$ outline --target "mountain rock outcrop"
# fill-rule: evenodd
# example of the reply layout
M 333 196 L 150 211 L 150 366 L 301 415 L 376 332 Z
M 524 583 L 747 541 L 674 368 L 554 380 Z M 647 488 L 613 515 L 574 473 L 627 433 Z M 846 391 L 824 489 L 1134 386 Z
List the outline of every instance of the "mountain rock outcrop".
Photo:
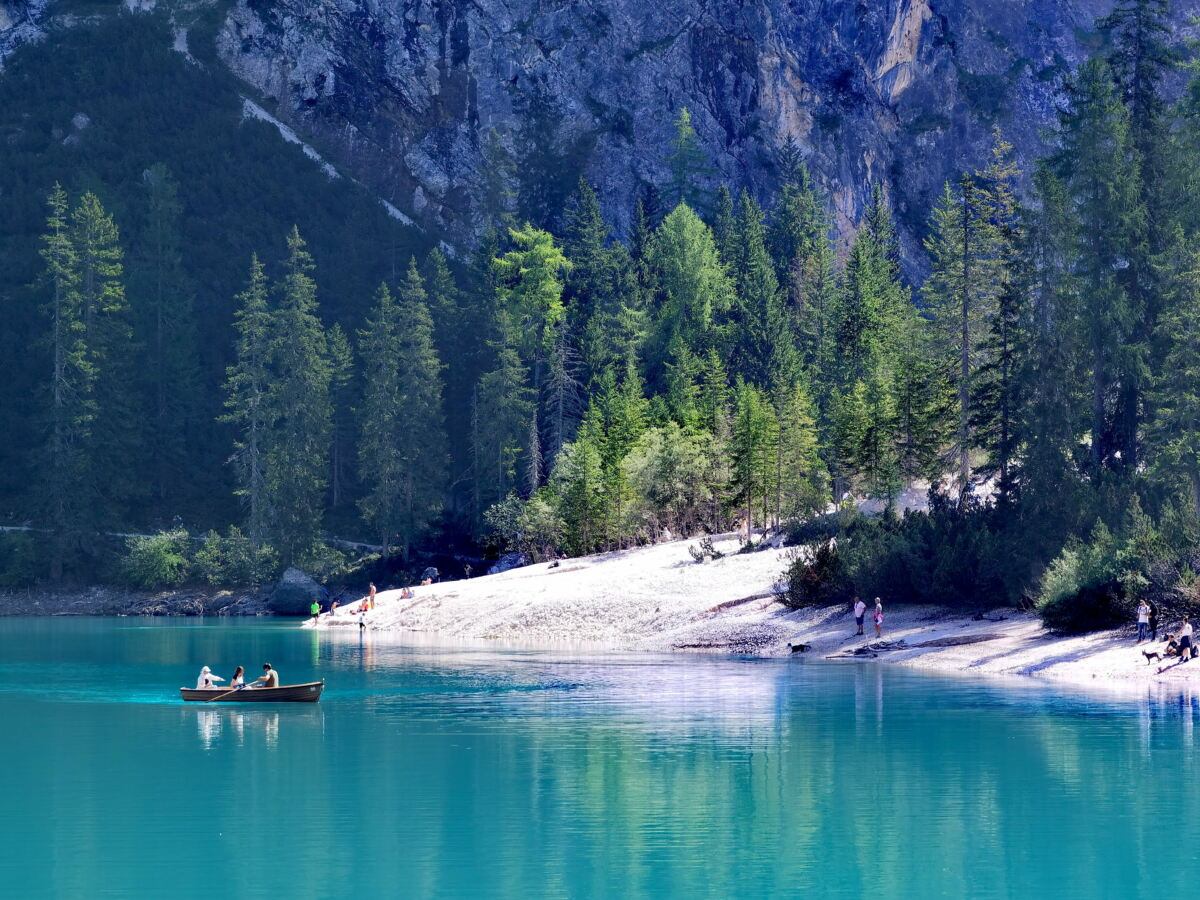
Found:
M 964 167 L 982 164 L 996 124 L 1026 159 L 1041 150 L 1041 132 L 1052 124 L 1060 79 L 1102 42 L 1094 21 L 1111 8 L 1111 0 L 663 0 L 272 0 L 193 0 L 187 5 L 160 0 L 156 8 L 178 11 L 223 3 L 215 39 L 218 58 L 281 120 L 400 210 L 461 246 L 479 229 L 481 207 L 518 188 L 521 216 L 551 223 L 581 174 L 597 185 L 609 215 L 624 225 L 638 190 L 668 181 L 666 161 L 678 108 L 687 106 L 713 163 L 712 179 L 766 194 L 774 177 L 774 154 L 788 136 L 798 141 L 818 182 L 828 190 L 840 234 L 849 234 L 875 179 L 886 183 L 906 235 L 906 256 L 917 259 L 916 235 L 941 184 Z M 0 49 L 19 19 L 28 30 L 42 11 L 41 0 L 2 0 Z M 1175 4 L 1180 21 L 1200 10 L 1198 0 Z M 155 4 L 125 3 L 131 11 Z

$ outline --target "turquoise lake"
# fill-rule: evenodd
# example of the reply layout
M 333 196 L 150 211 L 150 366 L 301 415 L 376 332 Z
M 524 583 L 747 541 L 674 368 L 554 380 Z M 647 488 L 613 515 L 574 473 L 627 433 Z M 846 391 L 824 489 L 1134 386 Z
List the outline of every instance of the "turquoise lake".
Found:
M 1155 689 L 1103 696 L 1035 682 L 933 677 L 878 664 L 414 646 L 369 635 L 316 635 L 284 622 L 0 619 L 0 895 L 7 897 L 272 897 L 683 897 L 1149 897 L 1191 895 L 1200 876 L 1200 826 L 1195 785 L 1200 697 Z M 239 662 L 256 675 L 263 661 L 273 662 L 287 683 L 327 679 L 320 705 L 199 707 L 177 699 L 205 663 L 227 678 Z

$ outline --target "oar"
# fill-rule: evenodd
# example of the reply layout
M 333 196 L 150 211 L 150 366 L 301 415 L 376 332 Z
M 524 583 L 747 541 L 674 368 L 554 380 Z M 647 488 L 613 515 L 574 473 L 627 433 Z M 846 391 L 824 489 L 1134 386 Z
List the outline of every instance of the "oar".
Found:
M 242 689 L 245 685 L 240 685 L 215 697 L 208 698 L 202 702 L 206 703 L 221 699 L 232 694 Z

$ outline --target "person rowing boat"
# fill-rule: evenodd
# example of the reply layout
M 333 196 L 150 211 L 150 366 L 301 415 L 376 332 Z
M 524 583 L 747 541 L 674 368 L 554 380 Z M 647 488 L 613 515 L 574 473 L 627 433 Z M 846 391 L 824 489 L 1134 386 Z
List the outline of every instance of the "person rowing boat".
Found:
M 280 683 L 278 673 L 273 668 L 270 663 L 263 663 L 264 674 L 254 681 L 252 686 L 260 688 L 278 688 Z

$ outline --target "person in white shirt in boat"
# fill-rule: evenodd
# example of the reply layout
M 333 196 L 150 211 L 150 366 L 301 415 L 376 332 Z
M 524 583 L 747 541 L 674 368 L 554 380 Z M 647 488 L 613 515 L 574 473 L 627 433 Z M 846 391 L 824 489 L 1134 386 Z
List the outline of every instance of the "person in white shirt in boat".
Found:
M 197 679 L 196 690 L 217 689 L 215 682 L 225 680 L 223 677 L 213 674 L 208 666 L 203 666 Z
M 228 686 L 232 689 L 244 687 L 244 667 L 238 666 L 235 671 L 233 676 Z
M 252 686 L 259 687 L 274 688 L 279 687 L 279 677 L 277 671 L 273 669 L 270 663 L 263 663 L 264 674 L 257 679 Z

